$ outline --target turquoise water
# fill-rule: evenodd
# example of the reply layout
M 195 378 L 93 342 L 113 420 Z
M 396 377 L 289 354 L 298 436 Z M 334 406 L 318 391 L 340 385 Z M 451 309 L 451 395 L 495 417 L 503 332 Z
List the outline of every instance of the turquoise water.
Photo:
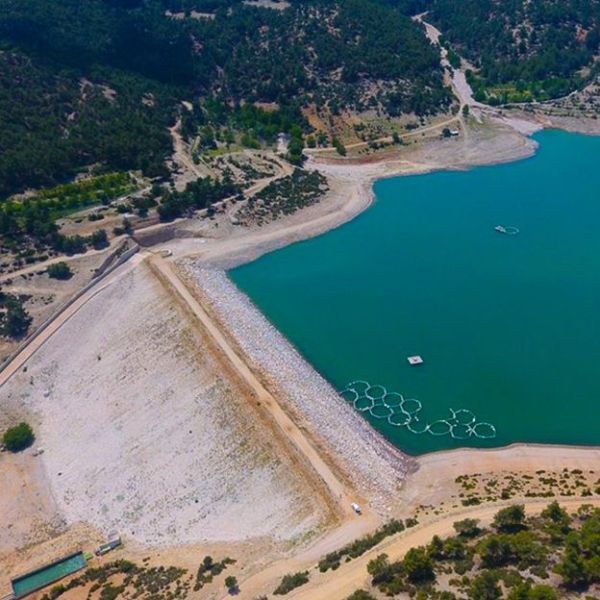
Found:
M 519 441 L 578 444 L 600 444 L 598 406 L 600 391 L 600 139 L 551 131 L 535 136 L 542 146 L 534 158 L 504 165 L 383 180 L 375 184 L 377 202 L 357 219 L 320 237 L 284 248 L 229 273 L 232 279 L 303 354 L 338 390 L 357 378 L 419 400 L 423 407 L 409 425 L 416 432 L 433 423 L 432 432 L 447 435 L 417 434 L 387 422 L 389 409 L 381 406 L 380 389 L 371 390 L 377 409 L 362 414 L 390 440 L 406 452 L 417 453 L 461 446 L 497 446 Z M 492 440 L 475 437 L 473 424 L 487 421 L 496 429 Z M 419 405 L 413 402 L 395 410 L 394 422 L 403 424 Z M 511 237 L 493 230 L 499 224 L 519 227 L 520 233 Z M 409 367 L 405 357 L 417 354 L 424 358 L 423 366 Z M 483 425 L 474 430 L 480 435 L 493 435 L 493 428 Z M 372 402 L 361 398 L 356 406 L 369 409 Z M 449 411 L 463 408 L 473 412 L 454 414 Z M 390 397 L 389 405 L 397 404 L 398 397 Z
M 71 574 L 86 566 L 86 562 L 82 553 L 79 553 L 63 560 L 18 579 L 13 580 L 13 589 L 16 596 L 21 597 Z

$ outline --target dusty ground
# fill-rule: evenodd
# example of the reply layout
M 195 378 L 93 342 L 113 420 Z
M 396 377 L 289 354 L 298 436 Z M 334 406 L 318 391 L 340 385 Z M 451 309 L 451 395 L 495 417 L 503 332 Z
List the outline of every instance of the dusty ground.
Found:
M 463 506 L 462 500 L 476 494 L 484 504 L 489 496 L 500 500 L 501 489 L 511 488 L 511 499 L 525 499 L 536 493 L 551 491 L 556 496 L 570 497 L 571 493 L 582 498 L 582 492 L 587 489 L 597 498 L 595 483 L 600 475 L 600 448 L 553 446 L 518 444 L 509 447 L 491 450 L 479 449 L 463 449 L 428 454 L 417 458 L 418 470 L 408 476 L 400 496 L 403 504 L 415 507 L 428 507 L 422 512 L 446 511 Z M 562 475 L 564 469 L 581 471 L 581 480 L 586 483 L 570 490 L 561 485 L 540 485 L 540 479 L 551 478 L 558 480 Z M 493 494 L 486 492 L 485 482 L 498 481 Z M 473 476 L 462 485 L 457 479 L 466 475 Z M 517 481 L 518 486 L 505 483 L 508 479 Z M 574 483 L 576 477 L 571 473 L 568 479 Z
M 291 467 L 284 454 L 254 415 L 251 405 L 207 349 L 207 340 L 187 320 L 143 264 L 131 270 L 90 300 L 28 361 L 27 372 L 20 371 L 2 389 L 2 406 L 13 419 L 28 417 L 33 423 L 44 454 L 34 459 L 30 450 L 19 459 L 33 470 L 43 465 L 56 506 L 39 503 L 39 486 L 16 497 L 4 486 L 0 487 L 0 504 L 9 512 L 23 510 L 23 499 L 35 505 L 41 521 L 54 521 L 58 512 L 68 525 L 87 521 L 105 534 L 114 529 L 133 542 L 150 546 L 224 541 L 235 542 L 268 536 L 287 542 L 305 538 L 319 528 L 325 515 L 319 499 L 307 490 L 303 476 Z M 21 547 L 40 532 L 37 520 L 29 525 L 21 521 L 19 530 L 0 529 L 0 548 Z M 3 473 L 9 459 L 2 458 Z
M 418 469 L 408 475 L 398 497 L 398 505 L 393 516 L 403 518 L 416 516 L 419 522 L 418 526 L 387 539 L 358 559 L 345 563 L 337 570 L 321 575 L 315 565 L 327 552 L 342 547 L 342 542 L 332 548 L 317 543 L 320 553 L 309 552 L 280 560 L 259 573 L 242 582 L 240 600 L 247 600 L 272 590 L 284 574 L 305 570 L 310 571 L 310 583 L 292 592 L 288 597 L 306 600 L 343 600 L 358 588 L 368 587 L 369 579 L 366 568 L 368 561 L 385 551 L 392 559 L 399 559 L 412 547 L 430 542 L 433 535 L 447 536 L 454 533 L 453 522 L 466 518 L 476 518 L 487 524 L 501 507 L 517 503 L 526 504 L 528 514 L 538 514 L 547 504 L 556 499 L 564 506 L 575 508 L 582 504 L 600 505 L 600 495 L 592 488 L 592 496 L 583 493 L 587 486 L 577 484 L 578 479 L 592 485 L 600 474 L 600 449 L 596 448 L 515 445 L 507 448 L 488 450 L 469 449 L 427 454 L 416 459 Z M 483 489 L 482 482 L 501 481 L 505 476 L 525 484 L 514 492 L 510 499 L 482 500 L 481 504 L 464 506 L 461 501 L 465 487 L 455 480 L 469 474 L 468 483 L 476 482 Z M 532 491 L 548 490 L 546 485 L 540 486 L 540 478 L 555 478 L 568 480 L 570 489 L 562 485 L 552 486 L 555 495 L 546 497 L 531 496 Z
M 41 460 L 33 458 L 31 452 L 14 455 L 7 453 L 0 454 L 0 513 L 2 516 L 3 532 L 0 538 L 0 556 L 13 550 L 15 540 L 20 540 L 20 545 L 24 546 L 32 544 L 44 539 L 47 535 L 64 528 L 64 522 L 53 501 L 48 481 Z
M 342 564 L 337 570 L 321 574 L 316 569 L 311 572 L 311 578 L 308 584 L 293 591 L 285 597 L 296 600 L 343 600 L 358 589 L 369 588 L 370 580 L 367 570 L 368 562 L 383 553 L 388 555 L 390 562 L 400 560 L 410 548 L 427 544 L 436 535 L 443 538 L 455 534 L 453 523 L 464 518 L 478 519 L 482 525 L 490 525 L 495 514 L 505 503 L 458 511 L 427 520 L 415 527 L 389 538 L 373 549 L 356 559 Z M 563 507 L 571 511 L 586 503 L 596 507 L 600 507 L 600 499 L 596 498 L 591 500 L 565 499 L 560 502 Z M 525 508 L 528 515 L 537 515 L 549 504 L 550 500 L 531 500 L 525 503 Z M 242 593 L 239 600 L 247 600 L 253 596 Z M 398 596 L 404 599 L 410 597 L 406 594 Z M 386 597 L 378 594 L 377 597 Z M 581 597 L 576 595 L 570 597 Z

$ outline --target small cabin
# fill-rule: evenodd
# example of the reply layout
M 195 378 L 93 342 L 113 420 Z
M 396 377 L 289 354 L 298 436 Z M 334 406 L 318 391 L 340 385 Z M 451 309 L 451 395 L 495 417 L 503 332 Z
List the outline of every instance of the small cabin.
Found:
M 99 546 L 95 551 L 96 556 L 101 556 L 120 546 L 122 542 L 120 537 L 117 535 L 113 536 L 110 536 L 109 540 L 105 543 Z

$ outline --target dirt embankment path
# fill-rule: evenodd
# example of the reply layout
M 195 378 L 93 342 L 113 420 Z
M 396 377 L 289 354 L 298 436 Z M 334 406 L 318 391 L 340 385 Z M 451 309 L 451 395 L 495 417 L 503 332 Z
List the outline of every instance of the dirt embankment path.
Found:
M 150 265 L 155 274 L 169 285 L 183 301 L 202 325 L 234 368 L 241 379 L 253 391 L 257 403 L 270 417 L 303 460 L 318 476 L 326 486 L 337 508 L 338 515 L 342 518 L 357 518 L 350 505 L 357 500 L 356 494 L 332 470 L 298 427 L 287 414 L 270 392 L 268 392 L 246 363 L 235 351 L 221 330 L 213 321 L 210 316 L 175 273 L 170 264 L 159 255 L 154 255 L 150 260 Z

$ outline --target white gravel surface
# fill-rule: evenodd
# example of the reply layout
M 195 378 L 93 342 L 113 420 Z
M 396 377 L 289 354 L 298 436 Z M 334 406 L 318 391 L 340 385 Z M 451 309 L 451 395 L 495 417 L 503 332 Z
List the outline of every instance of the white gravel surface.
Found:
M 324 442 L 326 448 L 361 492 L 373 502 L 375 510 L 379 503 L 391 501 L 413 463 L 411 459 L 386 442 L 365 420 L 348 406 L 328 382 L 320 376 L 289 342 L 229 279 L 224 271 L 204 268 L 189 258 L 181 263 L 193 277 L 201 293 L 210 304 L 214 313 L 236 342 L 253 369 L 268 378 L 270 387 L 274 387 L 279 401 L 292 412 L 294 419 L 320 442 Z

